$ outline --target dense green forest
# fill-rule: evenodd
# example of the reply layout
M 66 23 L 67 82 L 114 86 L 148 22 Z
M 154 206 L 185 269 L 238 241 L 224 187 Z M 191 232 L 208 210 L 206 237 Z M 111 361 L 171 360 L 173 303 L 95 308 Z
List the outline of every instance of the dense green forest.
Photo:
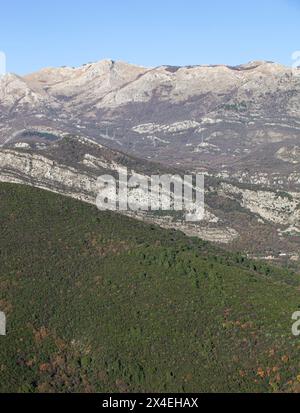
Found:
M 7 392 L 165 392 L 247 392 L 298 391 L 300 386 L 300 339 L 291 334 L 292 313 L 300 308 L 300 277 L 285 270 L 273 268 L 264 263 L 249 261 L 240 254 L 230 254 L 196 238 L 189 238 L 177 231 L 160 229 L 117 214 L 98 211 L 95 207 L 52 193 L 24 186 L 0 183 L 0 310 L 5 312 L 7 317 L 7 336 L 0 336 L 0 392 Z

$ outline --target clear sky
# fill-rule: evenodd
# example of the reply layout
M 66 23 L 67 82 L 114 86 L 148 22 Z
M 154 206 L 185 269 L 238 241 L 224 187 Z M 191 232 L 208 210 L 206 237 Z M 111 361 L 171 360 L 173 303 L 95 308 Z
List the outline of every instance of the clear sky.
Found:
M 10 0 L 1 2 L 0 37 L 0 49 L 6 53 L 8 71 L 24 74 L 49 66 L 78 66 L 85 63 L 106 58 L 126 61 L 144 66 L 155 66 L 164 64 L 177 65 L 210 64 L 228 64 L 233 65 L 247 62 L 251 60 L 270 60 L 289 65 L 293 63 L 291 56 L 294 51 L 300 50 L 300 0 L 132 0 L 53 0 L 49 1 L 33 0 Z

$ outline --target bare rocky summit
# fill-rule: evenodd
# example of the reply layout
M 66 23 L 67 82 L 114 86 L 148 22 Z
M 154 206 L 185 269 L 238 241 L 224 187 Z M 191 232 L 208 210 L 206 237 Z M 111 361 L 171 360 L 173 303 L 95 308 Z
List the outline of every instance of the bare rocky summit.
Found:
M 119 150 L 139 156 L 195 170 L 202 169 L 233 176 L 240 181 L 251 182 L 258 171 L 268 176 L 268 186 L 279 185 L 275 172 L 280 170 L 283 186 L 299 189 L 300 177 L 296 166 L 300 156 L 294 149 L 299 142 L 300 124 L 300 69 L 289 68 L 270 62 L 259 61 L 235 67 L 220 66 L 162 67 L 146 68 L 109 60 L 105 60 L 78 67 L 48 68 L 24 77 L 9 74 L 0 79 L 0 144 L 10 141 L 18 132 L 28 128 L 48 128 L 70 133 L 80 133 Z M 294 153 L 292 162 L 287 162 L 284 156 L 280 156 L 281 151 Z

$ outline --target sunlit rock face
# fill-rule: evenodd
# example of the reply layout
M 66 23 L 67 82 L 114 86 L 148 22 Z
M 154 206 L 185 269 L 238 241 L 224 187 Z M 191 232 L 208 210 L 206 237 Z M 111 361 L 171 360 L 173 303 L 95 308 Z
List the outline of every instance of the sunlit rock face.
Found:
M 237 181 L 264 181 L 270 186 L 293 190 L 299 190 L 299 152 L 300 116 L 300 69 L 293 69 L 269 62 L 259 61 L 234 67 L 221 65 L 178 67 L 166 66 L 147 68 L 109 60 L 105 60 L 77 67 L 47 68 L 35 73 L 22 77 L 10 73 L 0 79 L 0 146 L 12 141 L 20 131 L 35 128 L 45 130 L 54 129 L 62 133 L 81 134 L 113 148 L 146 159 L 156 160 L 165 164 L 196 170 L 202 169 L 219 174 L 228 174 Z

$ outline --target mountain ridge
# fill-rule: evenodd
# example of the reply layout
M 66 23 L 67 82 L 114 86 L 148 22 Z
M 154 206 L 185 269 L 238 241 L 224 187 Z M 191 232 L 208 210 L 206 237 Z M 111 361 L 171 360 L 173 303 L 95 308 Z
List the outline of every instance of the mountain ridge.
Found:
M 70 162 L 80 176 L 87 165 L 93 181 L 98 166 L 104 163 L 107 171 L 111 171 L 111 164 L 87 145 L 83 150 L 79 140 L 90 140 L 110 149 L 138 159 L 139 167 L 150 160 L 164 169 L 174 169 L 192 174 L 203 172 L 220 184 L 212 184 L 209 197 L 212 207 L 205 232 L 188 228 L 188 234 L 206 237 L 211 240 L 243 245 L 244 251 L 255 255 L 260 248 L 266 257 L 277 257 L 281 252 L 299 260 L 296 250 L 299 244 L 300 143 L 300 70 L 264 61 L 255 61 L 234 68 L 220 65 L 184 67 L 161 66 L 157 68 L 144 68 L 121 62 L 105 60 L 76 68 L 48 68 L 24 78 L 8 75 L 0 80 L 0 138 L 2 165 L 0 172 L 3 179 L 16 179 L 21 180 L 72 193 L 72 184 L 65 175 Z M 51 180 L 51 158 L 52 154 L 63 177 Z M 64 149 L 63 138 L 71 135 L 74 148 L 69 146 L 72 156 Z M 252 240 L 248 235 L 252 224 L 255 229 L 255 249 Z M 178 224 L 155 216 L 163 224 L 171 227 Z M 32 159 L 37 160 L 35 169 L 27 168 Z M 42 175 L 42 170 L 47 170 L 47 181 Z M 79 194 L 82 189 L 81 183 L 73 177 L 79 186 Z M 65 178 L 68 185 L 61 185 Z

